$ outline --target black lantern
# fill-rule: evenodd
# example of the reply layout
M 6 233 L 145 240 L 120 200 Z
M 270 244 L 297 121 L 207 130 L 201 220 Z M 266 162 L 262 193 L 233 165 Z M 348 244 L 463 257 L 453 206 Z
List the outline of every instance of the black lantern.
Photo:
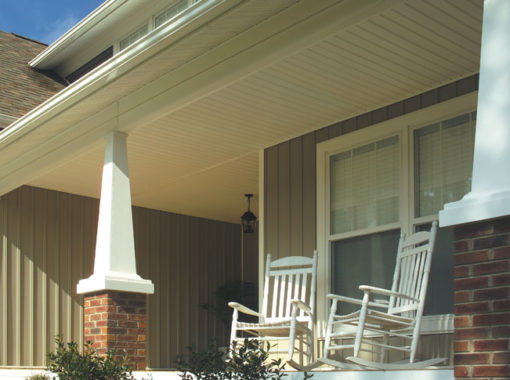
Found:
M 248 200 L 248 210 L 242 215 L 241 219 L 243 231 L 245 233 L 253 233 L 254 231 L 255 224 L 257 219 L 255 215 L 250 211 L 250 198 L 254 195 L 252 194 L 245 194 Z

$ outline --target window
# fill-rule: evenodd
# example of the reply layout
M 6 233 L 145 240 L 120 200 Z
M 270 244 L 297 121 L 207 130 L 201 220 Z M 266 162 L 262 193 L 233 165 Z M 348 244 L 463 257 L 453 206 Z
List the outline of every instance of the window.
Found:
M 330 180 L 331 192 L 330 201 L 331 235 L 375 227 L 398 221 L 399 196 L 398 192 L 399 174 L 399 136 L 392 136 L 387 138 L 332 155 L 330 159 L 330 170 L 331 176 Z
M 155 17 L 154 24 L 156 28 L 163 24 L 178 14 L 185 10 L 190 6 L 197 1 L 189 0 L 180 0 L 175 4 L 171 7 L 166 10 Z
M 119 49 L 120 51 L 128 47 L 148 33 L 148 25 L 143 25 L 135 31 L 130 34 L 119 42 Z
M 169 8 L 155 16 L 153 14 L 151 17 L 146 23 L 130 33 L 130 34 L 115 44 L 115 51 L 116 53 L 123 50 L 134 43 L 139 40 L 153 30 L 157 28 L 184 11 L 201 0 L 178 0 Z
M 358 285 L 369 284 L 387 288 L 391 286 L 400 231 L 407 233 L 428 228 L 444 204 L 461 199 L 470 190 L 472 170 L 476 112 L 464 112 L 427 124 L 424 111 L 413 116 L 408 116 L 408 120 L 397 119 L 353 133 L 352 139 L 347 135 L 318 144 L 318 244 L 328 254 L 319 270 L 324 272 L 326 280 L 318 294 L 331 292 L 357 298 L 361 296 Z M 447 315 L 453 313 L 453 238 L 451 230 L 440 229 L 437 237 L 424 315 Z M 343 303 L 341 313 L 352 311 L 351 307 Z M 418 121 L 414 127 L 408 127 L 411 121 Z M 325 310 L 318 310 L 319 318 L 321 314 Z M 323 304 L 322 308 L 327 310 L 327 305 Z

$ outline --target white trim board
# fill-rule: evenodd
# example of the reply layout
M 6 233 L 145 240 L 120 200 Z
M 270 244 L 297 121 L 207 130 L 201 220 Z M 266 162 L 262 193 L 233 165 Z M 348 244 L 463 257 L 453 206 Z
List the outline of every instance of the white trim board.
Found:
M 441 369 L 387 371 L 362 370 L 356 371 L 337 371 L 333 370 L 317 371 L 311 372 L 314 380 L 337 380 L 335 379 L 350 380 L 407 380 L 411 378 L 414 380 L 452 380 L 454 377 L 452 368 Z M 144 379 L 155 380 L 180 380 L 179 372 L 175 371 L 152 371 L 137 371 L 133 372 L 135 379 L 140 380 Z M 49 374 L 49 372 L 39 369 L 0 369 L 0 379 L 24 379 L 35 374 Z M 303 372 L 287 371 L 285 379 L 290 380 L 303 380 Z

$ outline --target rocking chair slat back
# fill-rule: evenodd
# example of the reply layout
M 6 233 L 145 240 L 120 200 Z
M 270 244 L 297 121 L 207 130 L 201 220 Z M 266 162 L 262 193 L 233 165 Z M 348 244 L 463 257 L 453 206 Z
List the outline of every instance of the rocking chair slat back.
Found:
M 405 313 L 405 317 L 413 317 L 415 312 L 424 301 L 424 297 L 427 284 L 426 284 L 430 270 L 432 250 L 431 244 L 433 244 L 435 239 L 435 227 L 432 232 L 424 231 L 413 234 L 406 239 L 402 235 L 400 240 L 393 282 L 392 290 L 412 298 L 412 299 L 397 297 L 390 298 L 388 314 L 400 314 Z
M 291 301 L 295 299 L 302 301 L 313 309 L 315 305 L 315 295 L 316 253 L 313 258 L 305 257 L 287 257 L 272 261 L 270 254 L 268 254 L 264 288 L 263 309 L 263 313 L 266 317 L 266 321 L 276 321 L 290 318 L 292 309 L 291 305 Z M 298 317 L 304 318 L 304 313 L 301 309 Z

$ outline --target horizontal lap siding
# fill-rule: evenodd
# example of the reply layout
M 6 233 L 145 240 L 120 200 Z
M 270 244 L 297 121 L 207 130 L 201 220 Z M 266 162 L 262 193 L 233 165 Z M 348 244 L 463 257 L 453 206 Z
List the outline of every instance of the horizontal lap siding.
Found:
M 93 270 L 94 255 L 99 201 L 94 199 L 30 187 L 22 187 L 0 198 L 0 366 L 45 366 L 47 353 L 54 350 L 54 336 L 60 332 L 64 337 L 82 343 L 83 297 L 75 293 L 78 280 L 89 277 Z M 199 306 L 214 301 L 213 291 L 225 282 L 240 279 L 240 225 L 220 222 L 135 207 L 133 213 L 138 272 L 144 278 L 151 279 L 155 284 L 155 295 L 148 296 L 149 352 L 149 365 L 154 368 L 170 368 L 175 366 L 175 357 L 189 345 L 204 347 L 209 337 L 217 337 L 220 344 L 225 341 L 226 329 L 222 322 Z M 245 269 L 254 260 L 245 258 Z M 257 278 L 247 269 L 244 276 Z M 244 250 L 254 253 L 256 258 L 256 248 Z

